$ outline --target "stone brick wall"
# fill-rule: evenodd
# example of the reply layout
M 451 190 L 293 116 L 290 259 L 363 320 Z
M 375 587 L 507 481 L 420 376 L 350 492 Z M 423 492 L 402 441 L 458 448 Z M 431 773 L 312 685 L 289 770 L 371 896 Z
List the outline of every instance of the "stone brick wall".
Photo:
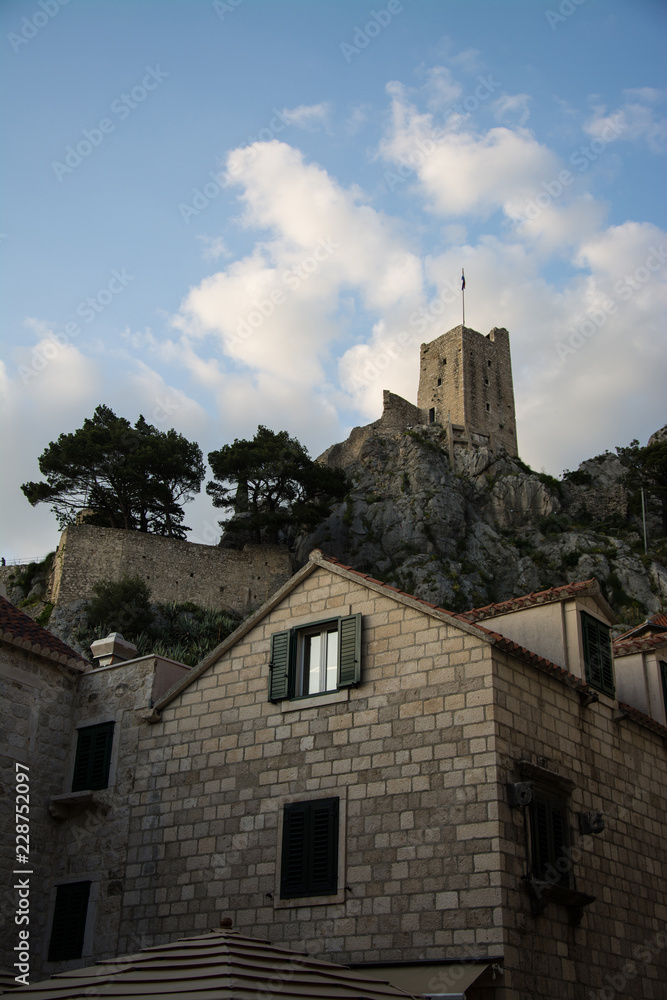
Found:
M 511 455 L 518 455 L 509 335 L 506 329 L 494 328 L 486 337 L 471 329 L 458 326 L 430 343 L 421 345 L 420 374 L 418 405 L 428 421 L 429 410 L 435 408 L 436 422 L 446 427 L 448 422 L 465 427 L 472 440 L 476 434 L 485 444 L 487 438 L 492 450 L 503 448 Z
M 148 583 L 154 602 L 191 601 L 202 606 L 244 614 L 260 605 L 289 578 L 292 572 L 288 550 L 277 546 L 245 546 L 242 551 L 192 543 L 139 532 L 131 532 L 89 525 L 74 525 L 63 531 L 54 562 L 54 571 L 49 598 L 55 603 L 66 604 L 78 598 L 91 596 L 93 583 L 108 580 L 120 580 L 124 575 L 139 576 Z
M 163 721 L 142 735 L 137 753 L 142 761 L 131 800 L 132 824 L 123 924 L 159 941 L 215 926 L 221 914 L 231 914 L 237 928 L 281 944 L 311 948 L 340 962 L 403 961 L 459 957 L 466 946 L 478 956 L 497 955 L 502 945 L 501 874 L 493 846 L 498 836 L 498 793 L 494 760 L 490 647 L 467 633 L 318 569 L 164 711 Z M 357 688 L 324 698 L 319 707 L 303 707 L 297 702 L 269 703 L 267 693 L 270 634 L 286 626 L 346 613 L 351 609 L 364 615 L 362 638 L 363 683 Z M 279 818 L 285 796 L 339 795 L 346 807 L 345 864 L 338 876 L 343 900 L 315 906 L 302 899 L 286 903 L 276 899 Z M 146 878 L 145 863 L 155 863 L 152 877 Z
M 30 918 L 31 972 L 41 968 L 41 952 L 46 933 L 52 863 L 55 852 L 55 826 L 48 812 L 48 804 L 54 789 L 61 790 L 69 758 L 71 721 L 73 714 L 78 674 L 29 651 L 0 641 L 0 697 L 3 707 L 3 737 L 0 758 L 0 828 L 3 832 L 0 860 L 2 887 L 0 911 L 1 968 L 13 971 L 16 958 L 13 949 L 18 943 L 18 928 L 14 921 L 18 900 L 17 892 L 11 888 L 16 882 L 15 848 L 16 762 L 28 765 L 30 781 L 29 801 L 30 871 Z
M 666 747 L 664 738 L 630 719 L 618 720 L 614 701 L 601 694 L 599 702 L 584 708 L 574 690 L 512 657 L 496 657 L 495 705 L 500 785 L 521 778 L 518 760 L 527 760 L 575 783 L 569 799 L 570 869 L 578 890 L 596 897 L 595 902 L 586 907 L 580 926 L 571 925 L 566 906 L 549 901 L 541 917 L 531 914 L 525 880 L 528 868 L 525 809 L 510 809 L 503 795 L 500 810 L 506 978 L 511 997 L 535 1000 L 603 1000 L 614 995 L 660 1000 L 667 977 L 667 905 L 660 889 L 667 875 L 667 860 L 664 849 L 664 824 L 667 796 Z M 600 835 L 579 835 L 577 813 L 600 810 L 606 826 Z

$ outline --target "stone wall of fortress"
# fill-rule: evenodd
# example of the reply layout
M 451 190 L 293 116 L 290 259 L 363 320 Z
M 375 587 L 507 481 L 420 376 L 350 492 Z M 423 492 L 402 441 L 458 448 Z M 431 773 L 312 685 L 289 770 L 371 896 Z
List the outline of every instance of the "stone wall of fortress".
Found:
M 91 596 L 94 583 L 111 580 L 116 581 L 125 576 L 140 576 L 150 587 L 153 601 L 159 603 L 191 601 L 201 606 L 244 614 L 258 607 L 290 577 L 292 569 L 287 548 L 265 545 L 247 545 L 241 550 L 221 548 L 148 534 L 82 524 L 68 527 L 62 534 L 56 555 L 48 598 L 56 604 L 67 604 L 79 598 Z

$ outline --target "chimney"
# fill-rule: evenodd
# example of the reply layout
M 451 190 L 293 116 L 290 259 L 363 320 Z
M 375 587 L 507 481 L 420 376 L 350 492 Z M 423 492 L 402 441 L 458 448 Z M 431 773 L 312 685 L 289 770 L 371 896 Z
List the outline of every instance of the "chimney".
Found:
M 96 666 L 101 667 L 133 659 L 138 656 L 138 649 L 133 643 L 126 641 L 120 633 L 114 631 L 105 638 L 93 642 L 90 647 L 93 657 L 97 661 Z

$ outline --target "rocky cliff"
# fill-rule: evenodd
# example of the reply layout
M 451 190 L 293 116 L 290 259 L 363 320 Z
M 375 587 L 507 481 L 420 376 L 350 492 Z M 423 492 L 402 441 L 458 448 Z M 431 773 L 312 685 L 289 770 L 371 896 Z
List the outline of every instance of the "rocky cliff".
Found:
M 393 430 L 378 423 L 347 455 L 346 468 L 354 484 L 350 497 L 314 532 L 299 541 L 297 556 L 301 562 L 315 546 L 356 568 L 422 598 L 454 610 L 463 610 L 568 582 L 596 577 L 622 622 L 633 623 L 664 606 L 667 599 L 667 542 L 657 521 L 649 522 L 649 553 L 645 555 L 641 523 L 628 514 L 628 498 L 622 480 L 623 468 L 616 454 L 607 453 L 586 462 L 560 480 L 530 470 L 519 458 L 495 457 L 486 449 L 457 452 L 451 464 L 444 430 L 438 427 L 417 425 L 406 430 Z M 339 454 L 330 448 L 323 459 Z

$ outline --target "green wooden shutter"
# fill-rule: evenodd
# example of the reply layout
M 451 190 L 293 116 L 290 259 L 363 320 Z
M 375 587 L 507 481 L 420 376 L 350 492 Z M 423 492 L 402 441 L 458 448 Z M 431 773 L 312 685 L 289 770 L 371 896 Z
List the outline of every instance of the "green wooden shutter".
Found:
M 336 893 L 337 886 L 339 798 L 335 798 L 287 804 L 284 809 L 281 869 L 281 898 L 302 897 Z
M 552 862 L 559 876 L 557 884 L 565 886 L 569 885 L 569 866 L 559 865 L 559 861 L 565 857 L 564 851 L 567 846 L 567 819 L 565 807 L 559 802 L 551 800 L 549 804 L 550 820 L 550 828 L 552 843 Z
M 82 954 L 89 895 L 91 881 L 58 886 L 54 911 L 52 931 L 49 947 L 48 961 L 63 961 L 80 958 Z
M 290 666 L 293 658 L 292 653 L 293 644 L 291 630 L 281 631 L 271 636 L 271 650 L 269 668 L 269 700 L 273 702 L 289 697 L 290 691 Z
M 533 874 L 538 879 L 543 879 L 550 858 L 549 849 L 549 822 L 548 807 L 545 799 L 535 796 L 531 804 L 530 809 Z
M 581 612 L 584 658 L 587 681 L 594 687 L 613 697 L 615 692 L 613 670 L 613 663 L 609 627 L 585 612 Z
M 281 875 L 281 898 L 305 895 L 308 891 L 307 868 L 307 823 L 309 807 L 309 803 L 302 802 L 286 805 L 284 809 Z
M 660 669 L 662 684 L 663 698 L 665 710 L 667 714 L 667 662 L 663 661 L 660 661 Z
M 78 730 L 78 739 L 72 786 L 72 791 L 97 790 L 108 787 L 108 780 L 113 740 L 114 721 L 84 728 Z
M 361 613 L 340 618 L 339 625 L 339 676 L 338 687 L 344 687 L 359 683 L 361 676 Z
M 315 894 L 335 893 L 337 889 L 338 821 L 339 798 L 332 798 L 311 803 L 310 869 L 309 874 L 310 891 Z

